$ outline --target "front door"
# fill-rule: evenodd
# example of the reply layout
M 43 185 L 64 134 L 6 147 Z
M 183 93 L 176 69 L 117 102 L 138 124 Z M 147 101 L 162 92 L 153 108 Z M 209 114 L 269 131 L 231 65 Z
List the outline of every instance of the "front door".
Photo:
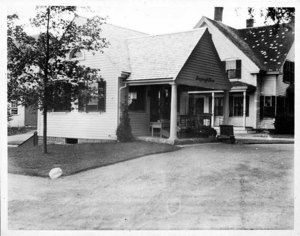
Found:
M 200 115 L 204 113 L 204 97 L 196 97 L 195 100 L 195 115 Z

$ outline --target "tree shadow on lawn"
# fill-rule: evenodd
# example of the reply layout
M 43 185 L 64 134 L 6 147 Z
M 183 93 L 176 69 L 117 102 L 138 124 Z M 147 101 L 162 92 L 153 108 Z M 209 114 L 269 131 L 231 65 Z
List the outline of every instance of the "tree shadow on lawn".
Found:
M 48 153 L 44 154 L 42 150 L 42 146 L 28 147 L 8 148 L 8 171 L 9 173 L 35 176 L 48 177 L 49 172 L 52 168 L 59 167 L 63 170 L 63 176 L 74 174 L 83 171 L 120 162 L 152 154 L 174 151 L 180 148 L 172 145 L 137 141 L 135 142 L 121 143 L 117 142 L 107 143 L 103 143 L 64 145 L 48 145 Z

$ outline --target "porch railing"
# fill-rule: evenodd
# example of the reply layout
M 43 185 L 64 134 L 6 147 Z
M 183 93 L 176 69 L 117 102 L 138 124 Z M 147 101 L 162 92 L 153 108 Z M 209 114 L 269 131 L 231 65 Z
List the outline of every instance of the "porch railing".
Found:
M 211 119 L 212 115 L 209 113 L 203 113 L 205 114 L 197 115 L 180 115 L 178 121 L 178 125 L 181 129 L 185 129 L 189 128 L 192 129 L 197 129 L 201 127 L 202 126 L 211 126 Z

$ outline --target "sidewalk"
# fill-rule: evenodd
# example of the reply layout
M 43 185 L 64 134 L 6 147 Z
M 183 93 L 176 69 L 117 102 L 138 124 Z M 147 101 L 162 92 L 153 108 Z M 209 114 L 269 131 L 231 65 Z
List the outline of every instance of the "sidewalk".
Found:
M 282 135 L 270 134 L 260 133 L 256 133 L 254 134 L 235 134 L 235 139 L 236 137 L 237 142 L 242 143 L 285 143 L 294 143 L 294 136 L 292 135 Z
M 8 146 L 11 147 L 16 147 L 20 145 L 30 138 L 31 137 L 32 137 L 35 131 L 36 130 L 32 130 L 26 133 L 16 135 L 8 136 L 7 138 L 8 142 Z

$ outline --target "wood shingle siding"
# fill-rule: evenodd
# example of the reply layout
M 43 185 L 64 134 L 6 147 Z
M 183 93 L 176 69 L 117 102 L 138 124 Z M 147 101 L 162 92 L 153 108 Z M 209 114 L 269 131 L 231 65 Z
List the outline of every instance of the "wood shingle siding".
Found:
M 276 79 L 277 75 L 267 75 L 263 78 L 262 83 L 261 94 L 264 95 L 268 95 L 268 96 L 272 95 L 276 95 Z
M 211 36 L 207 30 L 205 32 L 196 46 L 187 60 L 185 64 L 179 73 L 177 77 L 178 83 L 191 83 L 191 85 L 198 86 L 205 88 L 216 89 L 223 89 L 225 88 L 230 89 L 230 85 L 229 81 L 225 76 L 225 72 L 221 63 L 220 59 L 214 46 L 212 41 Z M 214 82 L 209 82 L 203 81 L 206 79 L 210 79 Z M 197 80 L 198 77 L 201 80 Z
M 149 127 L 150 118 L 149 113 L 145 112 L 129 112 L 130 122 L 133 136 L 147 136 L 151 133 L 149 131 L 150 125 Z

